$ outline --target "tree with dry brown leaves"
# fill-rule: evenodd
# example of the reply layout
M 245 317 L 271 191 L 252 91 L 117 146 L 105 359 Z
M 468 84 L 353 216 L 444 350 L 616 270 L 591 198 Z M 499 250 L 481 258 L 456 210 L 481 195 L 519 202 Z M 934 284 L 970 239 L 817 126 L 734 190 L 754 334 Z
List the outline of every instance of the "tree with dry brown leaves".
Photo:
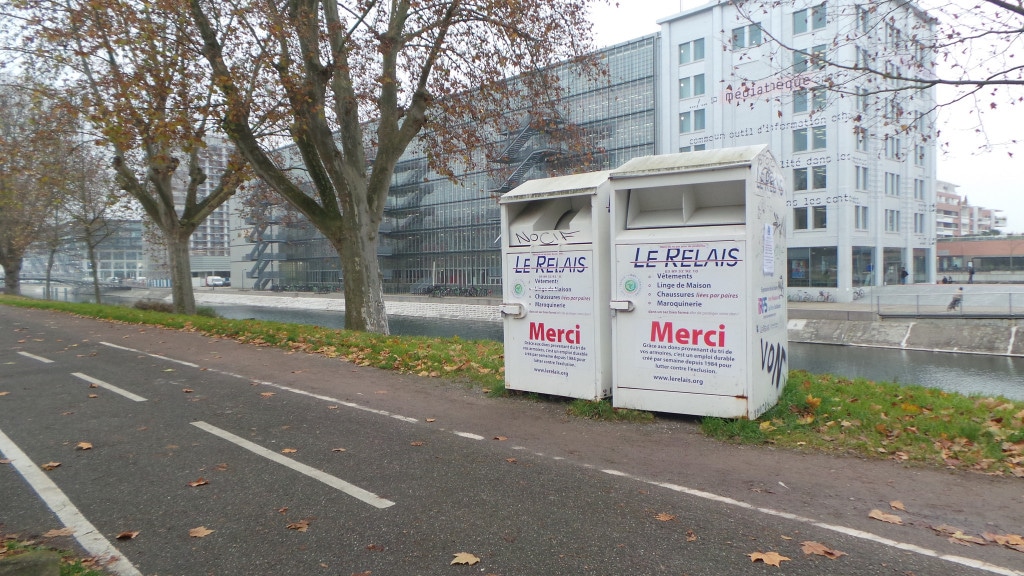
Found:
M 553 104 L 558 98 L 558 81 L 543 72 L 559 61 L 588 54 L 591 23 L 586 18 L 587 0 L 445 0 L 434 2 L 415 0 L 246 0 L 229 3 L 213 0 L 189 0 L 191 10 L 224 105 L 223 127 L 264 183 L 286 199 L 326 237 L 340 255 L 345 289 L 347 329 L 388 333 L 377 250 L 379 228 L 396 163 L 411 146 L 423 146 L 433 171 L 451 176 L 479 164 L 485 156 L 477 151 L 501 127 L 504 113 L 511 109 L 525 110 L 538 121 L 554 118 Z M 284 136 L 293 147 L 288 155 L 275 154 Z

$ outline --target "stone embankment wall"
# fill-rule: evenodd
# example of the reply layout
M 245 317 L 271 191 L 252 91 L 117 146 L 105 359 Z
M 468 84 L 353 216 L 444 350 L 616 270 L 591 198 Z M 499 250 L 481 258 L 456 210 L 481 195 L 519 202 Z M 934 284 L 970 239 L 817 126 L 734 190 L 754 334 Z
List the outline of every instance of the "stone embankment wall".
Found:
M 876 320 L 795 318 L 791 317 L 788 324 L 789 341 L 795 342 L 874 347 L 897 349 L 1018 356 L 1024 357 L 1024 328 L 1019 320 L 941 318 L 943 319 L 896 319 Z

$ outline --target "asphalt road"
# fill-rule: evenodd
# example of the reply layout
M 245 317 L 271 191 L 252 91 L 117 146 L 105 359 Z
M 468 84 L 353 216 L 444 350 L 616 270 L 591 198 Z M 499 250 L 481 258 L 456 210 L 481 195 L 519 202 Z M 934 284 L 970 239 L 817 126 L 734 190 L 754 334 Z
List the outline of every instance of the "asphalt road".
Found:
M 174 575 L 369 574 L 375 575 L 782 574 L 1024 574 L 1024 553 L 1001 547 L 954 544 L 931 528 L 945 524 L 970 532 L 1024 533 L 1024 481 L 948 471 L 909 469 L 893 463 L 725 446 L 700 438 L 691 419 L 666 417 L 651 425 L 595 423 L 566 418 L 559 403 L 487 398 L 474 390 L 429 379 L 387 373 L 326 358 L 247 345 L 186 332 L 100 322 L 62 314 L 0 307 L 0 510 L 0 532 L 34 536 L 69 525 L 76 537 L 42 539 L 121 559 L 109 568 L 116 574 Z M 834 559 L 801 551 L 805 541 L 845 553 Z M 903 526 L 867 518 L 872 508 L 902 515 Z M 785 555 L 779 567 L 751 561 L 750 553 Z M 480 559 L 475 565 L 450 564 L 463 551 Z M 891 510 L 892 500 L 902 500 L 908 511 Z M 189 533 L 200 526 L 210 532 L 200 538 Z M 133 539 L 116 539 L 123 532 L 139 532 Z

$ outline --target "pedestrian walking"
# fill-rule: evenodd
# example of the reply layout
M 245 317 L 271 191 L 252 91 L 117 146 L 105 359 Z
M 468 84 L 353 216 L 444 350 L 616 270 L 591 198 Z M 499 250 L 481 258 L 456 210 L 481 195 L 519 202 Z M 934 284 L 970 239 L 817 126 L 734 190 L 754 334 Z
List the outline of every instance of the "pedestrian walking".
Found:
M 973 280 L 975 272 L 973 265 L 973 262 L 968 262 L 968 282 L 969 284 L 973 284 Z
M 909 275 L 909 273 L 905 267 L 902 267 L 900 273 L 900 283 L 902 284 L 906 284 L 907 280 L 906 280 Z

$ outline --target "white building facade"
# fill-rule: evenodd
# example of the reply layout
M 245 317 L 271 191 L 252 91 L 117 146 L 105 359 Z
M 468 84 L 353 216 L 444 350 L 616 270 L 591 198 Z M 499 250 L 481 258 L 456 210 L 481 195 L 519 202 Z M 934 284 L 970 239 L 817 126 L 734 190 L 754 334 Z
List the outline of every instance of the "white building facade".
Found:
M 897 78 L 921 75 L 915 64 L 931 59 L 922 46 L 934 27 L 926 14 L 907 2 L 798 1 L 788 5 L 715 2 L 659 20 L 661 27 L 657 100 L 657 152 L 666 153 L 767 143 L 787 177 L 788 287 L 790 300 L 849 301 L 861 297 L 864 287 L 898 283 L 935 282 L 936 167 L 934 97 L 930 90 L 897 89 L 907 85 Z M 865 73 L 863 68 L 882 71 L 895 80 Z

